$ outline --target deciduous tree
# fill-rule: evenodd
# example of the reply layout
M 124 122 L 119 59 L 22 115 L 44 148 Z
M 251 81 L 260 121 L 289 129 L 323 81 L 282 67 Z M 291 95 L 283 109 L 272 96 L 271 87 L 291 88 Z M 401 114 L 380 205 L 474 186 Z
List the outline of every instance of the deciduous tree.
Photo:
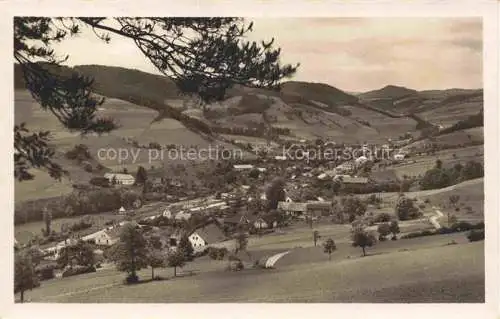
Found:
M 39 282 L 32 261 L 31 255 L 24 251 L 20 251 L 15 254 L 14 259 L 15 263 L 14 276 L 14 293 L 20 293 L 20 299 L 21 303 L 24 302 L 24 294 L 26 290 L 30 290 L 39 286 Z
M 177 273 L 176 271 L 178 266 L 179 267 L 183 267 L 185 264 L 185 258 L 184 254 L 181 250 L 177 249 L 175 252 L 171 252 L 168 256 L 167 259 L 167 263 L 169 267 L 173 267 L 174 269 L 174 277 L 176 277 Z
M 371 247 L 376 243 L 376 239 L 374 235 L 372 233 L 368 232 L 364 226 L 365 225 L 359 225 L 353 228 L 352 235 L 353 246 L 356 247 L 361 247 L 363 254 L 363 256 L 366 256 L 366 247 Z
M 332 238 L 328 238 L 326 242 L 324 244 L 324 252 L 328 254 L 329 256 L 329 260 L 331 260 L 331 255 L 336 249 L 336 245 L 333 239 Z

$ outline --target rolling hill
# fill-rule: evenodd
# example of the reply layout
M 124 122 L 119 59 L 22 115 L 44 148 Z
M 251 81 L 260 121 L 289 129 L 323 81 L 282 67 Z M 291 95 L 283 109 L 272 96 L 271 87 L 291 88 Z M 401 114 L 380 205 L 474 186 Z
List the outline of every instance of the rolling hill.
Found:
M 418 93 L 416 90 L 409 89 L 404 87 L 391 85 L 388 85 L 380 89 L 367 92 L 358 95 L 359 98 L 364 99 L 397 99 Z
M 78 144 L 86 144 L 94 156 L 102 148 L 137 150 L 134 144 L 145 145 L 156 143 L 164 146 L 172 144 L 205 147 L 214 143 L 229 148 L 238 147 L 227 142 L 244 138 L 249 138 L 256 142 L 266 142 L 268 127 L 277 130 L 279 138 L 290 140 L 322 138 L 338 142 L 353 143 L 367 142 L 380 143 L 408 132 L 417 132 L 433 123 L 445 122 L 453 124 L 482 108 L 482 90 L 417 91 L 400 87 L 392 86 L 354 96 L 327 84 L 292 81 L 283 83 L 280 91 L 235 86 L 228 91 L 226 99 L 201 108 L 179 94 L 174 82 L 167 77 L 124 68 L 96 65 L 84 65 L 72 67 L 60 67 L 54 71 L 68 76 L 75 72 L 94 78 L 93 88 L 96 94 L 106 97 L 106 101 L 99 110 L 98 114 L 116 119 L 120 128 L 101 137 L 93 136 L 82 137 L 68 131 L 49 113 L 42 110 L 26 90 L 19 65 L 15 65 L 15 123 L 25 122 L 30 130 L 50 130 L 53 135 L 53 142 L 63 162 L 65 152 Z M 139 165 L 162 165 L 162 161 L 150 162 L 144 150 L 134 162 L 129 158 L 121 162 L 103 159 L 98 161 L 107 168 L 117 170 L 125 167 L 132 171 Z M 39 179 L 47 182 L 30 186 L 27 192 L 16 190 L 17 198 L 49 189 L 49 179 Z M 88 179 L 81 167 L 74 167 L 72 179 Z M 72 167 L 73 163 L 65 163 Z
M 470 116 L 479 113 L 483 108 L 483 89 L 460 89 L 432 90 L 418 91 L 411 89 L 390 85 L 378 90 L 366 92 L 358 95 L 361 103 L 382 110 L 388 111 L 394 114 L 419 116 L 417 117 L 423 121 L 427 121 L 438 126 L 449 126 Z

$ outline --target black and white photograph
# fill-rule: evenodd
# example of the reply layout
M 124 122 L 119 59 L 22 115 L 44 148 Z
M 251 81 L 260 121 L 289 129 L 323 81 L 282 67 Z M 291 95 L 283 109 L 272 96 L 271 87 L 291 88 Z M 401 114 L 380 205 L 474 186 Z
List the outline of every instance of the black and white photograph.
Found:
M 7 254 L 13 264 L 10 295 L 15 304 L 225 304 L 229 303 L 416 304 L 485 304 L 487 287 L 497 281 L 494 273 L 487 274 L 487 237 L 498 232 L 497 206 L 485 196 L 486 180 L 498 183 L 496 149 L 485 147 L 485 139 L 498 140 L 484 128 L 498 125 L 498 113 L 488 113 L 487 108 L 499 108 L 497 99 L 486 103 L 485 22 L 483 15 L 417 16 L 372 15 L 328 16 L 167 15 L 168 10 L 158 10 L 157 16 L 117 15 L 15 15 L 9 18 L 13 38 L 12 73 L 13 154 L 9 156 L 11 199 L 13 229 Z

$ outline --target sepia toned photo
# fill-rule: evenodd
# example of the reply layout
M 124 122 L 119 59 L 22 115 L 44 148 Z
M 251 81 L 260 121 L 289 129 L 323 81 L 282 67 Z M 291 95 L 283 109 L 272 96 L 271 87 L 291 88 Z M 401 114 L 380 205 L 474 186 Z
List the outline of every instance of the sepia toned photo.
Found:
M 13 279 L 15 303 L 485 303 L 485 152 L 483 72 L 483 17 L 114 17 L 17 16 L 12 19 L 14 71 L 14 220 Z

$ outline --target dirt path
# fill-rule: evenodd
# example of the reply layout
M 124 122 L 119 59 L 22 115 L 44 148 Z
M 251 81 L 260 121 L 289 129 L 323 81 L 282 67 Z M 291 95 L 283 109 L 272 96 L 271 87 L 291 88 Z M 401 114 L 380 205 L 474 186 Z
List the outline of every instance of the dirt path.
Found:
M 437 229 L 440 229 L 441 227 L 441 226 L 437 220 L 437 219 L 442 217 L 445 215 L 436 207 L 435 206 L 431 207 L 435 210 L 436 213 L 437 214 L 429 218 L 429 220 L 433 226 Z

